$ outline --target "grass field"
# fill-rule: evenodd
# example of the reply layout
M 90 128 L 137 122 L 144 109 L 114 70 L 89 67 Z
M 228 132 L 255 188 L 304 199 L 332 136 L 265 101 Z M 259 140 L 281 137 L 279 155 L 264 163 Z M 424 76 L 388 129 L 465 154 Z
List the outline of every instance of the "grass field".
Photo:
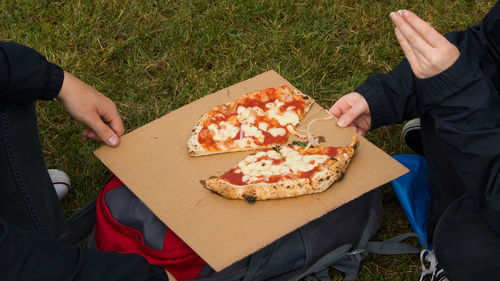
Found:
M 113 99 L 117 104 L 127 130 L 130 131 L 203 96 L 271 69 L 275 70 L 302 91 L 312 96 L 327 109 L 341 96 L 361 85 L 368 75 L 391 70 L 403 57 L 394 35 L 389 13 L 404 8 L 411 9 L 435 26 L 442 33 L 463 29 L 480 21 L 495 1 L 476 0 L 464 1 L 405 1 L 401 0 L 369 1 L 167 1 L 84 0 L 61 1 L 1 0 L 0 5 L 0 39 L 21 43 L 31 47 Z M 62 201 L 67 216 L 95 197 L 110 174 L 91 152 L 101 145 L 93 142 L 82 143 L 79 136 L 83 126 L 70 118 L 58 102 L 42 102 L 38 104 L 40 133 L 48 167 L 65 170 L 71 177 L 73 188 L 68 197 Z M 417 255 L 388 256 L 371 256 L 363 262 L 358 280 L 419 280 L 420 264 Z M 383 239 L 409 231 L 409 226 L 389 185 L 384 187 L 384 222 L 376 239 Z M 401 125 L 392 125 L 368 133 L 367 138 L 389 154 L 409 152 L 402 144 L 400 133 Z M 340 276 L 332 272 L 332 280 L 340 280 Z

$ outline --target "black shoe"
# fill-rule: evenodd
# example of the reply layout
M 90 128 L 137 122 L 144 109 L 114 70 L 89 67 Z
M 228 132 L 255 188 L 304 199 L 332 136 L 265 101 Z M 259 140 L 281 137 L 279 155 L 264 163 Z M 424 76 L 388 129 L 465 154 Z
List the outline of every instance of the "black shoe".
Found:
M 413 119 L 407 122 L 403 128 L 402 133 L 404 143 L 414 152 L 417 154 L 424 156 L 424 150 L 422 141 L 421 136 L 421 132 L 420 119 L 416 118 L 418 119 Z
M 96 205 L 97 199 L 95 199 L 80 209 L 68 219 L 68 223 L 70 227 L 71 232 L 68 236 L 63 238 L 62 241 L 72 245 L 78 245 L 89 237 L 93 230 L 95 225 L 96 217 Z
M 437 264 L 437 265 L 433 272 L 431 279 L 431 281 L 448 281 L 448 279 L 445 275 L 444 268 L 443 270 L 439 264 Z
M 445 275 L 444 269 L 440 266 L 434 253 L 433 250 L 423 249 L 420 254 L 420 259 L 422 271 L 419 281 L 423 281 L 426 275 L 432 274 L 430 281 L 450 281 Z

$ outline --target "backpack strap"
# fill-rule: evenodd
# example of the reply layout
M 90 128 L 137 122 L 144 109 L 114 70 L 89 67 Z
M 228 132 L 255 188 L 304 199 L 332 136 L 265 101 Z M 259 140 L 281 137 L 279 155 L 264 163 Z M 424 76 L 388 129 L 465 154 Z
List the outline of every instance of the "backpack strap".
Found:
M 258 275 L 260 267 L 264 266 L 269 263 L 268 262 L 271 257 L 271 254 L 274 248 L 274 244 L 273 243 L 271 247 L 265 247 L 257 252 L 251 256 L 246 274 L 242 281 L 248 281 L 257 280 L 259 279 L 257 275 Z
M 370 242 L 366 245 L 366 249 L 369 253 L 376 254 L 405 254 L 409 253 L 416 254 L 420 254 L 421 250 L 417 248 L 410 245 L 403 243 L 399 243 L 408 238 L 413 237 L 422 238 L 417 234 L 411 232 L 394 237 L 383 241 L 377 242 Z M 424 248 L 427 248 L 426 242 L 423 239 L 424 243 Z
M 365 248 L 375 227 L 377 227 L 377 213 L 372 209 L 369 216 L 367 223 L 359 241 L 357 249 L 353 250 L 353 246 L 350 244 L 346 244 L 328 253 L 311 266 L 307 271 L 295 277 L 291 280 L 296 281 L 308 276 L 317 280 L 328 281 L 331 279 L 328 275 L 329 265 L 346 274 L 344 280 L 348 281 L 351 280 L 355 280 L 359 269 L 360 261 L 369 254 Z
M 346 244 L 330 252 L 324 256 L 315 263 L 306 271 L 299 275 L 294 277 L 291 281 L 297 281 L 308 276 L 316 278 L 316 280 L 325 281 L 330 281 L 330 277 L 328 275 L 328 268 L 333 264 L 344 257 L 352 248 L 352 244 Z
M 345 274 L 344 281 L 352 281 L 356 279 L 361 261 L 366 257 L 369 253 L 366 248 L 373 233 L 373 229 L 377 228 L 377 213 L 372 209 L 369 216 L 367 223 L 359 242 L 357 249 L 352 250 L 346 253 L 344 257 L 331 265 L 331 266 Z
M 307 271 L 293 278 L 292 281 L 297 281 L 305 277 L 309 276 L 312 280 L 329 281 L 330 279 L 328 272 L 330 266 L 344 273 L 345 274 L 344 281 L 352 281 L 356 279 L 361 261 L 370 254 L 399 254 L 414 253 L 418 254 L 422 251 L 417 248 L 400 242 L 411 237 L 421 238 L 415 233 L 407 233 L 379 242 L 373 242 L 369 241 L 373 230 L 377 224 L 377 215 L 375 211 L 371 210 L 367 224 L 356 249 L 350 244 L 344 245 L 328 253 L 311 266 Z

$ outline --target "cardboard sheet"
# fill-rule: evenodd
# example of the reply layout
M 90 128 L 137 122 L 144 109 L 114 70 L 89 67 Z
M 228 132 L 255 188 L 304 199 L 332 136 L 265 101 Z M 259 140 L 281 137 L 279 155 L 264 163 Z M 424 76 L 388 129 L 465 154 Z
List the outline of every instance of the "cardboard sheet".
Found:
M 323 193 L 288 199 L 261 201 L 251 204 L 243 200 L 228 200 L 203 188 L 200 181 L 224 173 L 251 152 L 240 152 L 198 157 L 188 156 L 186 143 L 194 126 L 201 116 L 211 108 L 229 101 L 236 97 L 255 90 L 284 85 L 293 86 L 276 72 L 269 71 L 255 77 L 209 95 L 170 113 L 121 137 L 121 144 L 116 149 L 104 146 L 95 151 L 95 155 L 118 177 L 169 227 L 217 271 L 224 268 L 271 243 L 280 237 L 313 220 L 349 201 L 407 172 L 407 169 L 360 135 L 360 146 L 344 178 Z M 337 128 L 335 120 L 319 121 L 312 126 L 312 131 L 315 136 L 323 136 L 326 141 L 323 145 L 342 146 L 349 144 L 354 133 L 350 128 Z M 327 116 L 324 109 L 315 103 L 299 128 L 304 129 L 310 119 Z M 303 93 L 308 94 L 307 89 Z

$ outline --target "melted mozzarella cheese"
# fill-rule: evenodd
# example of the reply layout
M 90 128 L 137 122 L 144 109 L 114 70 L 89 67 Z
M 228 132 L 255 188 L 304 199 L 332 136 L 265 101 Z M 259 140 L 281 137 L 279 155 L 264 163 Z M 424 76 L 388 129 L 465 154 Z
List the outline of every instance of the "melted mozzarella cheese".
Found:
M 241 171 L 243 175 L 241 180 L 248 182 L 253 182 L 258 180 L 263 177 L 268 178 L 274 175 L 285 175 L 291 171 L 284 165 L 273 165 L 271 160 L 265 159 L 246 164 L 245 162 L 240 163 L 238 166 Z
M 282 102 L 278 99 L 277 98 L 274 102 L 270 103 L 270 102 L 265 105 L 266 108 L 273 109 L 278 109 L 286 103 Z
M 271 128 L 270 130 L 269 128 L 269 133 L 274 137 L 281 136 L 285 136 L 286 134 L 286 130 L 283 128 Z
M 268 152 L 267 150 L 267 157 L 271 158 L 272 159 L 281 159 L 282 157 L 277 151 L 273 150 L 269 150 Z
M 284 146 L 280 148 L 280 154 L 274 150 L 270 150 L 266 152 L 259 152 L 253 155 L 248 156 L 238 164 L 238 169 L 243 175 L 242 180 L 249 183 L 255 182 L 261 180 L 266 180 L 273 176 L 283 176 L 290 173 L 307 172 L 312 170 L 320 164 L 324 163 L 329 157 L 325 155 L 302 155 L 288 146 Z M 282 159 L 283 156 L 284 161 L 279 164 L 273 164 L 273 161 L 267 158 L 276 159 Z
M 258 127 L 259 129 L 263 131 L 267 131 L 267 130 L 269 126 L 269 124 L 265 122 L 259 122 Z
M 263 116 L 265 115 L 265 111 L 259 107 L 256 106 L 252 108 L 252 111 L 255 112 L 256 115 L 259 116 Z
M 237 109 L 237 118 L 240 123 L 248 123 L 252 124 L 256 122 L 256 116 L 263 115 L 263 110 L 258 107 L 247 108 L 240 105 Z
M 245 123 L 241 125 L 241 129 L 246 137 L 252 137 L 262 141 L 264 138 L 264 136 L 261 130 L 260 130 L 256 127 L 250 124 Z
M 235 145 L 238 147 L 243 148 L 251 147 L 255 145 L 255 141 L 251 138 L 241 138 L 235 141 Z
M 269 117 L 276 119 L 282 126 L 289 124 L 295 125 L 299 123 L 299 116 L 293 110 L 291 111 L 285 111 L 283 114 L 280 110 L 270 109 L 268 112 Z
M 237 109 L 237 118 L 240 123 L 251 123 L 255 122 L 255 116 L 253 116 L 252 111 L 252 109 L 241 106 L 240 105 Z
M 223 121 L 218 125 L 213 123 L 207 127 L 210 131 L 214 133 L 213 139 L 216 141 L 223 141 L 234 138 L 239 132 L 239 128 L 227 122 Z

